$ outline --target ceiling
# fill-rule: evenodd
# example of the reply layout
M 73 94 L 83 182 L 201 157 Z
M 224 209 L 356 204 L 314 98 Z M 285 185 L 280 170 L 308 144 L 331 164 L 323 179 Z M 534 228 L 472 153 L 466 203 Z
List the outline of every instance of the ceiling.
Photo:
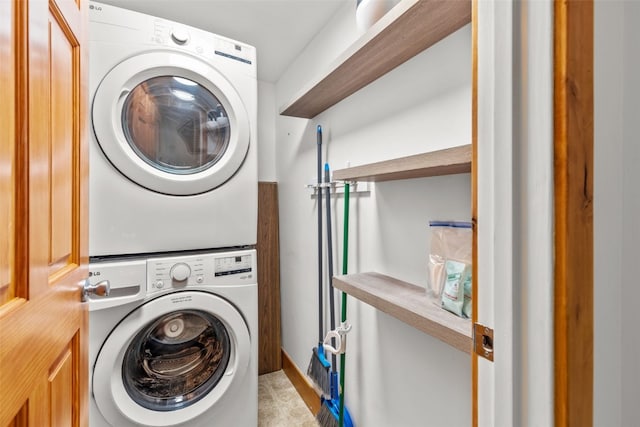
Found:
M 340 7 L 350 2 L 355 4 L 355 0 L 101 0 L 100 2 L 141 12 L 196 27 L 255 46 L 258 54 L 258 79 L 269 82 L 276 82 L 286 69 Z

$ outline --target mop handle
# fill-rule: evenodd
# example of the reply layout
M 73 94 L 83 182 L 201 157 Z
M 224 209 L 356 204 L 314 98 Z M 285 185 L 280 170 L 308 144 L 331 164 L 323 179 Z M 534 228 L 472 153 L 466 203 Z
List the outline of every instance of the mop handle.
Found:
M 317 185 L 318 195 L 317 199 L 318 211 L 318 264 L 318 298 L 319 320 L 318 326 L 319 330 L 319 343 L 324 339 L 323 328 L 323 252 L 322 211 L 322 133 L 322 129 L 319 124 L 317 127 Z

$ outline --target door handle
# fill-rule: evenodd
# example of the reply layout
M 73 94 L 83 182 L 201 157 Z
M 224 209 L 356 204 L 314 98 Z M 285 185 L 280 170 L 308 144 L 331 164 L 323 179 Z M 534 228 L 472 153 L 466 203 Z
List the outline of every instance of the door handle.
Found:
M 94 285 L 91 284 L 88 278 L 80 282 L 80 286 L 81 286 L 83 290 L 82 295 L 82 302 L 86 302 L 91 294 L 100 297 L 107 297 L 110 292 L 110 284 L 109 280 L 103 280 L 99 282 Z

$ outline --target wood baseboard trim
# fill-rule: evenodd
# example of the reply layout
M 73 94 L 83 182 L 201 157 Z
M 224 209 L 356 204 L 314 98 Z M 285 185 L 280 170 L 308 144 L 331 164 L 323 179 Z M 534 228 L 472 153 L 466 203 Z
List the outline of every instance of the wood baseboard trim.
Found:
M 286 352 L 282 348 L 281 352 L 282 356 L 282 369 L 289 379 L 309 409 L 315 416 L 319 412 L 321 405 L 319 396 L 312 385 L 307 379 L 306 375 L 301 372 Z

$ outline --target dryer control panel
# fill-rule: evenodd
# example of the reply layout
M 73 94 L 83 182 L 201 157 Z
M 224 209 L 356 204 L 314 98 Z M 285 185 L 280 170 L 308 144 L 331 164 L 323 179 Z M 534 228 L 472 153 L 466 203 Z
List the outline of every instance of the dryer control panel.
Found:
M 214 272 L 215 276 L 224 276 L 245 273 L 250 273 L 252 270 L 252 261 L 253 257 L 249 254 L 244 255 L 239 255 L 217 258 L 215 259 Z
M 156 292 L 171 289 L 177 289 L 189 287 L 224 286 L 243 285 L 257 283 L 256 264 L 256 250 L 244 250 L 242 251 L 210 253 L 168 257 L 151 258 L 147 260 L 147 292 Z

